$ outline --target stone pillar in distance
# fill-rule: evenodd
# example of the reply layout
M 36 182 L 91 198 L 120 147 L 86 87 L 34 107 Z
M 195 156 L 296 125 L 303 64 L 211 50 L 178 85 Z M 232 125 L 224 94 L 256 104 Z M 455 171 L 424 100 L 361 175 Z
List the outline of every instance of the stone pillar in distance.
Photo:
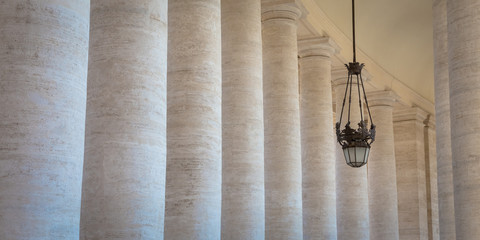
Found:
M 335 180 L 335 145 L 331 139 L 335 139 L 332 129 L 332 121 L 333 115 L 332 110 L 331 57 L 339 48 L 329 37 L 301 40 L 298 43 L 299 52 L 300 78 L 301 129 L 302 149 L 303 221 L 303 239 L 337 239 Z
M 265 144 L 265 209 L 266 239 L 273 240 L 294 240 L 303 239 L 302 230 L 302 187 L 301 154 L 300 123 L 298 81 L 297 20 L 301 12 L 294 2 L 280 4 L 276 1 L 262 0 L 263 42 L 263 73 Z
M 425 150 L 424 121 L 427 119 L 428 113 L 416 107 L 411 108 L 403 108 L 395 109 L 393 117 L 394 125 L 394 134 L 397 182 L 398 207 L 399 229 L 399 239 L 404 240 L 409 240 L 413 239 L 424 240 L 428 239 L 427 189 Z
M 370 240 L 382 240 L 386 239 L 399 240 L 398 215 L 398 210 L 395 155 L 393 125 L 393 105 L 398 97 L 393 91 L 378 91 L 367 93 L 370 108 L 373 122 L 376 126 L 376 134 L 375 141 L 372 145 L 368 162 L 368 180 Z

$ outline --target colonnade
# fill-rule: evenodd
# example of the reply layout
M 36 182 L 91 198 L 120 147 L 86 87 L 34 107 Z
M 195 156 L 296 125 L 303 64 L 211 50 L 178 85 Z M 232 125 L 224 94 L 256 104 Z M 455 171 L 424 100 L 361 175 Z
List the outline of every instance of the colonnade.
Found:
M 399 107 L 398 96 L 392 91 L 367 92 L 378 133 L 367 167 L 352 169 L 345 164 L 343 154 L 334 140 L 332 104 L 336 102 L 336 113 L 340 111 L 347 74 L 345 69 L 332 69 L 332 57 L 341 50 L 330 37 L 319 37 L 297 40 L 297 21 L 304 13 L 297 1 L 253 0 L 242 1 L 226 0 L 144 0 L 140 1 L 78 0 L 69 2 L 20 0 L 0 3 L 0 61 L 0 237 L 8 239 L 373 239 L 474 239 L 479 235 L 478 190 L 480 154 L 474 143 L 480 139 L 479 111 L 473 107 L 480 105 L 478 76 L 479 54 L 471 47 L 479 41 L 474 23 L 478 20 L 480 4 L 473 0 L 435 1 L 435 43 L 436 133 L 432 115 L 417 107 Z M 359 117 L 360 111 L 351 114 L 352 123 Z M 438 196 L 436 180 L 437 165 L 436 154 L 438 158 Z M 332 100 L 332 84 L 336 98 Z

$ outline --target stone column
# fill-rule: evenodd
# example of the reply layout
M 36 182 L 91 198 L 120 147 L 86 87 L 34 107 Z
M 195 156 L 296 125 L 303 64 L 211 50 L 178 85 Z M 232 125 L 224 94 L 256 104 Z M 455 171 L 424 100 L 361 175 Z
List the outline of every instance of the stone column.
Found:
M 451 133 L 451 141 L 453 165 L 454 198 L 455 214 L 456 239 L 466 240 L 477 239 L 480 235 L 480 175 L 479 171 L 480 165 L 480 149 L 477 143 L 480 142 L 480 109 L 480 52 L 478 48 L 480 44 L 480 29 L 478 24 L 480 20 L 480 2 L 475 0 L 447 0 L 449 76 Z
M 222 239 L 240 240 L 247 239 L 265 239 L 265 202 L 264 179 L 264 146 L 262 72 L 261 0 L 222 0 L 222 70 L 223 74 L 222 99 L 222 158 Z
M 297 47 L 297 26 L 296 21 L 302 12 L 293 4 L 267 4 L 271 1 L 262 1 L 263 41 L 264 114 L 265 128 L 265 189 L 266 239 L 278 240 L 287 239 L 295 240 L 302 239 L 302 194 L 301 149 L 300 128 Z
M 163 239 L 163 228 L 166 148 L 166 108 L 167 0 L 144 0 L 140 1 L 118 0 L 91 0 L 91 35 L 89 57 L 88 91 L 86 124 L 85 159 L 82 198 L 81 239 Z
M 424 134 L 424 121 L 427 117 L 427 112 L 415 107 L 413 108 L 407 108 L 399 109 L 394 111 L 394 134 L 397 182 L 398 204 L 399 230 L 400 240 L 424 240 L 428 239 L 427 193 L 426 184 L 427 186 L 426 176 Z
M 301 126 L 303 195 L 303 239 L 337 239 L 336 222 L 335 165 L 335 145 L 331 139 L 335 139 L 332 129 L 332 114 L 331 57 L 339 47 L 329 38 L 316 38 L 298 41 L 301 85 L 300 83 Z
M 436 145 L 435 137 L 435 120 L 433 116 L 429 114 L 427 118 L 424 122 L 425 150 L 426 177 L 427 185 L 427 211 L 428 223 L 429 239 L 438 240 L 439 238 L 439 212 L 438 205 L 439 201 L 438 196 L 437 169 Z
M 58 1 L 19 0 L 15 1 L 0 1 L 0 168 L 0 239 L 78 239 L 80 214 L 82 170 L 83 165 L 87 72 L 88 56 L 89 20 L 90 1 L 85 0 L 69 1 Z
M 449 80 L 448 63 L 448 57 L 447 4 L 447 0 L 435 0 L 433 5 L 434 61 L 435 93 L 435 118 L 437 119 L 436 136 L 436 142 L 437 146 L 436 150 L 438 165 L 438 194 L 439 222 L 440 240 L 455 240 L 455 225 L 453 188 L 452 165 L 450 122 Z
M 367 167 L 357 168 L 352 168 L 346 164 L 343 152 L 340 145 L 336 142 L 336 175 L 337 233 L 338 239 L 342 240 L 346 239 L 369 240 L 369 221 L 368 198 Z M 343 98 L 344 97 L 348 73 L 346 68 L 341 68 L 333 70 L 332 75 L 336 100 L 336 118 L 339 122 Z M 360 121 L 360 110 L 358 104 L 358 92 L 353 89 L 352 92 L 351 118 L 351 126 L 355 128 Z M 347 99 L 341 126 L 344 127 L 347 121 L 348 116 L 348 99 Z
M 369 103 L 374 124 L 376 125 L 377 134 L 371 150 L 368 162 L 368 179 L 370 230 L 370 240 L 382 240 L 387 239 L 392 240 L 399 239 L 397 190 L 394 139 L 393 126 L 393 105 L 398 97 L 391 91 L 368 92 L 367 96 Z
M 169 16 L 168 33 L 168 50 L 167 125 L 167 160 L 166 193 L 165 239 L 209 239 L 213 240 L 220 239 L 221 233 L 222 134 L 221 117 L 221 29 L 220 0 L 174 0 L 169 2 L 168 9 Z

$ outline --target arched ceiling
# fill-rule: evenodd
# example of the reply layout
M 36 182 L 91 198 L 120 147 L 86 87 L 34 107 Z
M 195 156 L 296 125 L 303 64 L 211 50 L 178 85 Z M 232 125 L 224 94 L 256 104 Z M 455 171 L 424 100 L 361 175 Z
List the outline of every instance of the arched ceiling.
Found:
M 432 102 L 434 101 L 433 78 L 433 40 L 432 17 L 432 0 L 356 0 L 356 28 L 357 46 L 374 61 L 397 79 L 426 99 Z M 316 4 L 321 8 L 332 22 L 345 34 L 351 38 L 351 0 L 315 0 Z M 342 51 L 352 51 L 351 48 L 342 47 Z M 361 62 L 361 58 L 356 60 Z

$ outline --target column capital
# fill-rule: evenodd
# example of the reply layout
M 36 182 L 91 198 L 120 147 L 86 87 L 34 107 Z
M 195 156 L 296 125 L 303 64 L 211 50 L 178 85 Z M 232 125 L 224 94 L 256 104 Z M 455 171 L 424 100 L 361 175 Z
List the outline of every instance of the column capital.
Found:
M 329 37 L 315 37 L 317 38 L 304 39 L 298 41 L 298 51 L 301 58 L 305 57 L 316 56 L 320 56 L 329 58 L 340 51 L 340 47 Z
M 399 96 L 394 92 L 390 90 L 386 90 L 388 91 L 377 91 L 369 92 L 367 93 L 367 97 L 370 107 L 381 106 L 388 106 L 392 107 L 399 98 Z
M 303 13 L 301 9 L 301 5 L 294 0 L 262 0 L 262 4 L 261 8 L 262 14 L 262 22 L 272 19 L 287 19 L 295 21 L 301 17 Z
M 422 109 L 418 107 L 405 107 L 407 108 L 396 109 L 394 110 L 393 115 L 393 122 L 409 121 L 413 120 L 418 121 L 424 123 L 424 122 L 427 118 L 429 114 L 429 113 Z

